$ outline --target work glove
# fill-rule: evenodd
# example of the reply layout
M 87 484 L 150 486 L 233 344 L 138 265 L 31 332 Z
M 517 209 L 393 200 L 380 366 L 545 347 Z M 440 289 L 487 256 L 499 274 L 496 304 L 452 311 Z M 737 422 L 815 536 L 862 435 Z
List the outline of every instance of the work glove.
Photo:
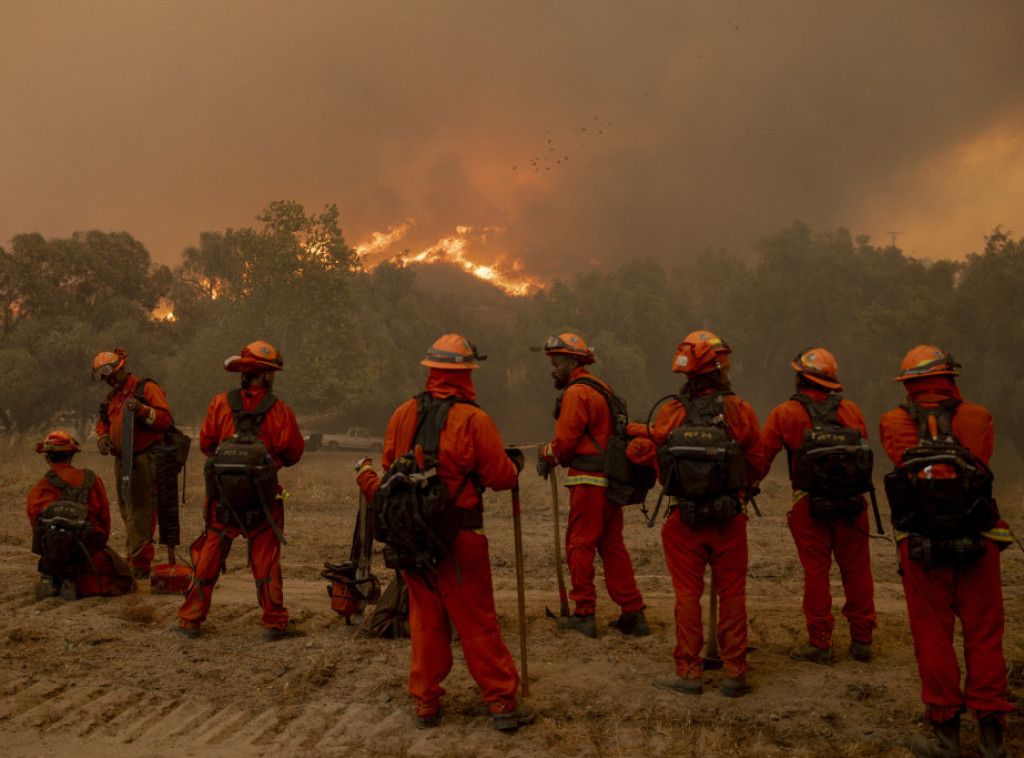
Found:
M 368 456 L 361 459 L 356 463 L 355 468 L 357 474 L 361 474 L 365 469 L 372 469 L 372 458 Z
M 105 456 L 110 454 L 112 450 L 112 445 L 108 435 L 104 434 L 97 438 L 97 446 L 100 454 Z
M 517 474 L 522 471 L 525 465 L 525 456 L 521 449 L 515 448 L 505 448 L 505 454 L 509 457 L 516 468 Z
M 545 479 L 547 479 L 551 469 L 555 464 L 549 457 L 545 455 L 545 449 L 548 445 L 545 445 L 538 450 L 538 457 L 536 466 L 536 470 L 539 476 Z

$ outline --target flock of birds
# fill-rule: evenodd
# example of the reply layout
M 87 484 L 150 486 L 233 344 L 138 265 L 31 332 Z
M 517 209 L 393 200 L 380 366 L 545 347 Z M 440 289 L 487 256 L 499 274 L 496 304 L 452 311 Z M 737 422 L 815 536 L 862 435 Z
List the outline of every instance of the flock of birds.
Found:
M 571 158 L 566 148 L 559 149 L 552 136 L 547 136 L 547 152 L 528 160 L 528 167 L 524 167 L 524 171 L 532 169 L 533 173 L 555 169 L 568 163 Z M 594 116 L 594 124 L 581 127 L 573 134 L 581 140 L 577 148 L 584 149 L 588 146 L 586 140 L 601 138 L 614 124 L 609 121 L 602 121 L 598 116 Z M 512 164 L 512 170 L 517 172 L 520 168 L 519 164 Z M 547 130 L 548 135 L 552 134 L 552 130 Z

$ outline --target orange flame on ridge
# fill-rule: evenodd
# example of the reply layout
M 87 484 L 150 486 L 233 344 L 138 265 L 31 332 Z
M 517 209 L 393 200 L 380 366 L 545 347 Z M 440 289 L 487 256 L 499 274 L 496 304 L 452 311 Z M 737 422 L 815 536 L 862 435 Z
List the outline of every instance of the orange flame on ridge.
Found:
M 457 225 L 455 234 L 441 238 L 433 245 L 417 253 L 405 252 L 392 256 L 389 261 L 402 267 L 412 264 L 421 263 L 425 264 L 446 263 L 454 265 L 473 276 L 494 285 L 513 296 L 526 296 L 547 287 L 541 278 L 523 273 L 520 259 L 515 259 L 511 267 L 500 266 L 501 258 L 491 265 L 476 263 L 465 256 L 474 227 Z M 388 228 L 387 232 L 374 232 L 369 241 L 355 246 L 355 251 L 364 261 L 367 257 L 385 254 L 389 247 L 403 238 L 415 222 L 413 218 L 402 223 Z M 488 233 L 499 233 L 504 230 L 494 227 L 486 227 L 479 237 L 480 241 L 486 241 Z M 369 271 L 375 267 L 375 263 L 365 266 Z

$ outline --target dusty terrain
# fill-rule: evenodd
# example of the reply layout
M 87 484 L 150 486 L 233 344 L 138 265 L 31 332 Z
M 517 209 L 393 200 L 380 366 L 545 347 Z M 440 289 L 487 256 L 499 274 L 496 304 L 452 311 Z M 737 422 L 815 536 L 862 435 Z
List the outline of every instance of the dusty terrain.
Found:
M 648 639 L 627 639 L 606 628 L 597 640 L 555 631 L 543 608 L 557 605 L 549 488 L 528 469 L 521 480 L 527 600 L 530 699 L 541 713 L 536 724 L 512 736 L 495 733 L 459 652 L 448 680 L 443 727 L 426 732 L 415 729 L 406 688 L 409 642 L 359 639 L 331 610 L 320 571 L 324 561 L 346 558 L 357 502 L 351 467 L 358 454 L 315 452 L 283 475 L 290 494 L 283 559 L 286 603 L 295 619 L 310 630 L 308 638 L 262 643 L 252 578 L 245 566 L 244 543 L 234 546 L 201 639 L 189 642 L 170 632 L 180 599 L 143 590 L 126 598 L 34 601 L 35 567 L 24 508 L 25 494 L 45 470 L 25 439 L 0 440 L 0 609 L 0 752 L 14 756 L 316 756 L 353 754 L 399 756 L 607 755 L 794 756 L 904 756 L 903 736 L 920 725 L 919 687 L 893 547 L 886 540 L 871 541 L 879 620 L 873 664 L 850 660 L 845 620 L 837 619 L 837 662 L 830 668 L 789 660 L 787 650 L 804 640 L 799 567 L 785 521 L 789 493 L 776 471 L 759 500 L 764 516 L 750 521 L 751 559 L 748 588 L 753 694 L 735 701 L 718 694 L 721 672 L 708 672 L 701 698 L 660 691 L 649 684 L 653 676 L 672 672 L 672 593 L 656 529 L 647 529 L 635 505 L 626 513 L 626 536 L 654 632 Z M 515 567 L 509 494 L 488 494 L 486 507 L 497 603 L 506 641 L 519 661 Z M 1016 546 L 1003 554 L 1011 699 L 1020 702 L 1024 692 L 1024 556 Z M 200 534 L 200 471 L 195 465 L 188 473 L 188 503 L 181 514 L 184 542 Z M 1007 735 L 1011 754 L 1024 755 L 1024 720 L 1012 717 Z M 89 450 L 75 460 L 110 481 L 109 460 Z M 1005 514 L 1020 525 L 1020 495 L 1016 489 L 999 493 Z M 598 618 L 602 627 L 618 613 L 600 586 Z M 968 755 L 976 755 L 974 727 L 968 719 L 964 739 Z M 124 533 L 115 512 L 112 544 L 121 545 Z M 375 573 L 386 581 L 389 575 L 375 554 Z

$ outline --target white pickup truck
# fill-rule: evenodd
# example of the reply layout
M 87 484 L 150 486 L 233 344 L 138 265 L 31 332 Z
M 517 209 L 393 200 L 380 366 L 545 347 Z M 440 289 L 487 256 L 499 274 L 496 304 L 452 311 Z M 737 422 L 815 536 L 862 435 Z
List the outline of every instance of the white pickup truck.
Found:
M 366 427 L 349 428 L 345 434 L 312 434 L 305 437 L 307 451 L 314 451 L 319 449 L 330 450 L 367 450 L 377 452 L 382 451 L 384 441 L 383 437 L 372 436 Z

